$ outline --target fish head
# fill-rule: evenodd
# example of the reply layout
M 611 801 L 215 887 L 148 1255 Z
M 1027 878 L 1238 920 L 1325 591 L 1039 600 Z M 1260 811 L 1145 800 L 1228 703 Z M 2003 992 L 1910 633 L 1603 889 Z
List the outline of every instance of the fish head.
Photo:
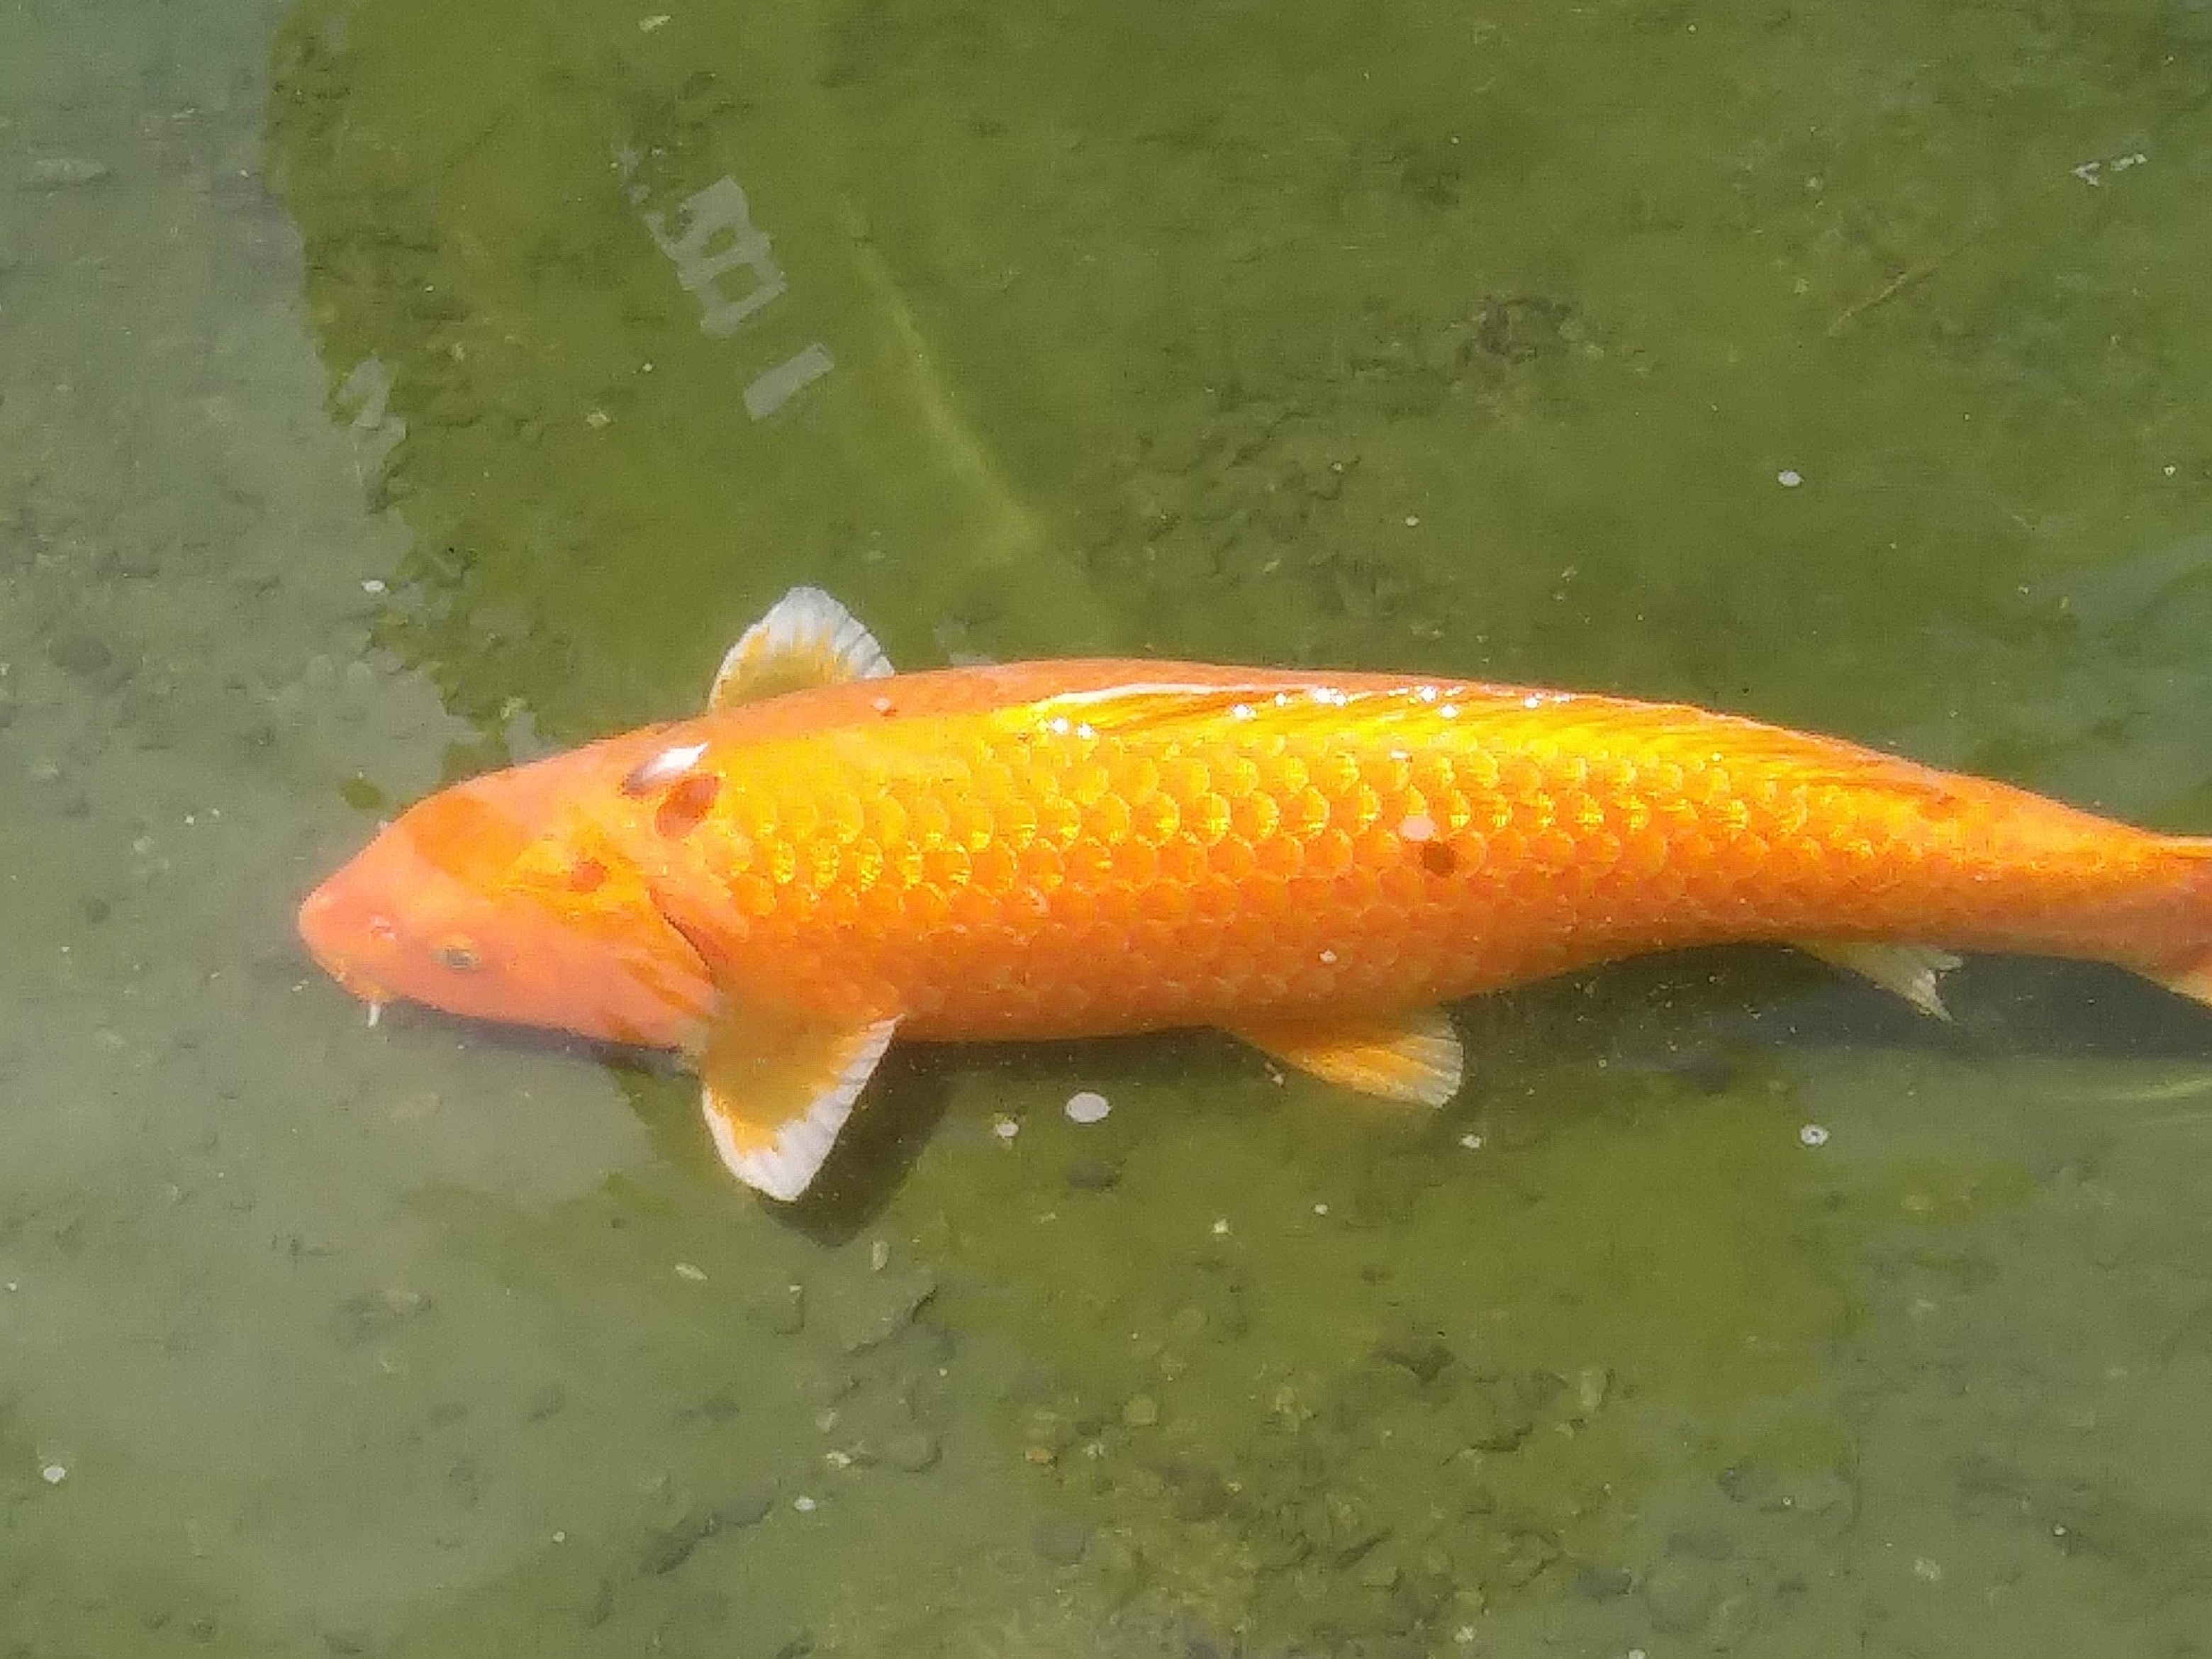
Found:
M 690 1047 L 700 1040 L 715 995 L 708 969 L 689 942 L 662 915 L 640 874 L 575 807 L 580 789 L 592 780 L 565 757 L 471 780 L 439 792 L 410 808 L 305 899 L 298 914 L 298 929 L 313 959 L 344 988 L 374 1006 L 404 999 L 459 1016 L 574 1033 L 595 1040 L 659 1048 Z

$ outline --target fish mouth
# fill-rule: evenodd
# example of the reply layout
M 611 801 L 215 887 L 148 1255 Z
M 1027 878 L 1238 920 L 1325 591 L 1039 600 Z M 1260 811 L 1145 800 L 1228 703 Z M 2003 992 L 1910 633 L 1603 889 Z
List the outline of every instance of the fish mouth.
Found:
M 296 921 L 299 935 L 316 964 L 343 989 L 376 1009 L 394 1000 L 394 994 L 349 960 L 334 936 L 337 924 L 337 901 L 326 889 L 318 889 L 301 903 Z

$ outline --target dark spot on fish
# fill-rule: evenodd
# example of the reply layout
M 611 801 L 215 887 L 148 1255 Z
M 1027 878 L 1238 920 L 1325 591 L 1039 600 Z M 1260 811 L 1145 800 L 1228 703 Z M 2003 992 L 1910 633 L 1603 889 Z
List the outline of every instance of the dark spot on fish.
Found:
M 597 890 L 607 878 L 606 867 L 598 860 L 587 857 L 578 861 L 568 873 L 568 885 L 571 891 L 580 894 L 587 894 Z
M 657 832 L 666 839 L 680 839 L 696 829 L 712 807 L 720 793 L 720 779 L 712 773 L 696 773 L 687 775 L 668 791 L 655 812 L 654 823 Z
M 1419 860 L 1425 869 L 1433 875 L 1447 876 L 1454 872 L 1458 866 L 1458 855 L 1448 843 L 1431 840 L 1420 842 L 1419 849 Z
M 474 972 L 481 967 L 481 960 L 476 951 L 465 944 L 450 943 L 436 947 L 434 953 L 441 965 L 458 972 Z

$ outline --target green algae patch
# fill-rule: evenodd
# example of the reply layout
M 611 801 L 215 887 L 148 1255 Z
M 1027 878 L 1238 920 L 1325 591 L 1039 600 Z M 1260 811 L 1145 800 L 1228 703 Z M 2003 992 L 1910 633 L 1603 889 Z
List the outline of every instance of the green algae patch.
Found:
M 1860 1321 L 1849 1267 L 1881 1207 L 1871 1194 L 1811 1167 L 1778 1081 L 1710 1093 L 1664 1079 L 1506 1062 L 1444 1121 L 1412 1120 L 1298 1081 L 1275 1085 L 1226 1048 L 1194 1042 L 1163 1065 L 1107 1048 L 1077 1073 L 1114 1103 L 1103 1123 L 1072 1122 L 1044 1077 L 958 1079 L 940 1137 L 890 1204 L 951 1286 L 941 1317 L 1013 1344 L 1032 1358 L 1000 1405 L 1003 1443 L 1045 1498 L 1096 1528 L 1087 1556 L 1102 1581 L 1276 1641 L 1444 1640 L 1468 1620 L 1534 1595 L 1613 1593 L 1629 1527 L 1652 1485 L 1744 1467 L 1833 1470 L 1848 1459 L 1848 1436 L 1824 1387 L 1829 1358 Z
M 869 0 L 637 15 L 637 8 L 312 0 L 289 15 L 275 48 L 268 170 L 303 235 L 309 312 L 370 493 L 415 532 L 380 631 L 488 725 L 515 698 L 564 738 L 690 706 L 719 651 L 787 582 L 836 589 L 906 662 L 1109 650 L 1447 670 L 1699 698 L 1869 737 L 1908 726 L 1927 752 L 1978 749 L 2021 776 L 2057 766 L 2072 712 L 2021 710 L 2067 622 L 2052 587 L 2128 551 L 2197 535 L 2204 468 L 2186 391 L 2212 370 L 2193 301 L 2206 251 L 2184 161 L 2081 173 L 2115 131 L 2185 133 L 2209 53 L 2200 17 L 2169 7 L 2129 39 L 2007 13 L 1929 62 L 1893 9 L 1684 21 L 1664 6 L 1516 19 L 1422 5 L 1352 22 L 1332 6 L 1043 12 Z M 2118 653 L 2075 689 L 2136 710 L 2174 695 Z M 2149 793 L 2156 775 L 2091 770 L 2078 782 Z

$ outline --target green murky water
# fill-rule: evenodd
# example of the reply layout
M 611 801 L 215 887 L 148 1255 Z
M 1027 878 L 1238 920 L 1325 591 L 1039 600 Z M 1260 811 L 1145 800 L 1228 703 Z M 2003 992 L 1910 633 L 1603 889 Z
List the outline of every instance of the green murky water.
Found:
M 2094 6 L 1502 9 L 804 0 L 707 7 L 237 0 L 210 8 L 17 6 L 0 19 L 0 1634 L 12 1654 L 1387 1655 L 2212 1653 L 2212 1023 L 2142 986 L 2087 968 L 1977 963 L 1936 1030 L 1782 952 L 1655 960 L 1468 1008 L 1473 1083 L 1436 1121 L 1408 1122 L 1204 1039 L 897 1056 L 820 1203 L 772 1216 L 721 1175 L 680 1080 L 417 1016 L 368 1029 L 290 941 L 295 897 L 396 803 L 449 775 L 691 706 L 727 639 L 794 580 L 831 586 L 909 664 L 1095 650 L 1436 668 L 1698 699 L 1883 742 L 2163 824 L 2212 826 L 2212 12 L 2197 0 Z M 1114 1103 L 1091 1127 L 1060 1111 L 1081 1086 Z

